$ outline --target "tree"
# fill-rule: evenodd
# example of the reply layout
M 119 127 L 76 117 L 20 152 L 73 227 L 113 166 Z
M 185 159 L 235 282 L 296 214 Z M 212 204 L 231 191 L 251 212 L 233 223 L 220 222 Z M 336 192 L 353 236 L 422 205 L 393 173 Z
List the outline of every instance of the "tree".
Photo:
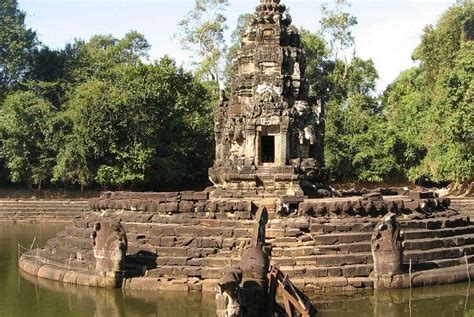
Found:
M 121 39 L 116 38 L 111 35 L 96 35 L 91 37 L 89 41 L 77 40 L 72 44 L 66 46 L 63 53 L 68 56 L 67 69 L 71 77 L 70 79 L 75 85 L 83 83 L 92 78 L 97 78 L 104 79 L 115 73 L 114 68 L 126 65 L 138 65 L 143 59 L 147 59 L 150 46 L 143 35 L 135 31 L 130 31 Z
M 400 175 L 400 169 L 396 161 L 394 154 L 396 139 L 393 133 L 385 130 L 385 122 L 381 112 L 380 104 L 375 96 L 375 84 L 378 77 L 377 71 L 372 61 L 353 57 L 350 61 L 334 59 L 336 54 L 332 55 L 324 38 L 320 35 L 302 29 L 302 37 L 305 50 L 307 54 L 307 68 L 306 72 L 311 94 L 316 96 L 325 102 L 327 111 L 326 120 L 325 161 L 331 170 L 333 179 L 337 181 L 357 180 L 362 181 L 381 181 L 390 177 L 404 178 Z
M 347 12 L 345 10 L 350 7 L 350 3 L 346 0 L 335 0 L 335 4 L 334 8 L 330 8 L 328 4 L 324 2 L 321 7 L 322 17 L 320 21 L 321 28 L 321 32 L 327 39 L 335 60 L 339 59 L 339 53 L 345 51 L 345 50 L 354 46 L 354 38 L 351 30 L 353 26 L 357 25 L 357 18 L 351 15 Z
M 4 98 L 6 94 L 14 89 L 20 83 L 24 80 L 26 74 L 31 66 L 35 49 L 38 43 L 36 37 L 36 33 L 25 26 L 25 13 L 18 9 L 18 4 L 16 0 L 5 0 L 0 2 L 0 101 Z
M 52 136 L 51 121 L 54 115 L 53 107 L 49 102 L 31 92 L 16 92 L 7 97 L 0 111 L 0 138 L 2 141 L 0 149 L 0 155 L 4 158 L 11 182 L 21 182 L 31 185 L 35 184 L 40 188 L 45 181 L 49 181 L 54 160 L 54 153 L 51 141 Z
M 363 60 L 357 57 L 346 67 L 344 62 L 336 61 L 328 79 L 330 88 L 328 92 L 326 127 L 326 158 L 327 166 L 331 169 L 334 180 L 351 181 L 377 182 L 385 180 L 398 180 L 403 179 L 395 156 L 396 144 L 396 138 L 392 131 L 386 129 L 386 122 L 382 115 L 379 102 L 375 96 L 375 83 L 378 77 L 377 72 L 371 60 Z
M 208 101 L 209 92 L 189 74 L 176 67 L 173 61 L 166 57 L 157 63 L 147 65 L 139 62 L 135 65 L 125 64 L 115 67 L 105 79 L 92 79 L 78 86 L 71 96 L 65 115 L 72 127 L 63 150 L 59 152 L 55 173 L 55 179 L 86 185 L 93 181 L 103 186 L 111 186 L 115 188 L 154 185 L 162 187 L 167 186 L 179 186 L 198 175 L 202 177 L 211 158 L 212 148 L 212 110 Z
M 334 61 L 329 58 L 330 52 L 324 38 L 318 34 L 312 33 L 310 31 L 302 29 L 301 34 L 307 62 L 306 77 L 308 80 L 310 94 L 319 98 L 327 102 L 329 98 L 329 92 L 331 88 L 331 84 L 330 75 L 334 69 Z
M 228 28 L 226 24 L 226 18 L 223 13 L 229 4 L 229 0 L 196 0 L 195 5 L 179 23 L 180 32 L 177 34 L 181 39 L 181 43 L 184 49 L 193 51 L 198 60 L 194 62 L 196 69 L 196 76 L 201 79 L 216 81 L 219 87 L 222 81 L 222 71 L 223 59 L 225 56 L 226 47 L 224 35 L 224 31 Z
M 410 181 L 419 181 L 446 182 L 453 181 L 471 181 L 474 177 L 474 85 L 474 47 L 473 43 L 474 5 L 467 1 L 461 1 L 446 11 L 436 25 L 425 28 L 420 45 L 414 50 L 413 57 L 420 62 L 418 66 L 401 74 L 388 88 L 384 94 L 384 112 L 389 124 L 397 132 L 397 136 L 401 143 L 403 151 L 399 152 L 399 161 L 403 163 Z
M 389 85 L 382 97 L 383 112 L 387 125 L 388 129 L 396 134 L 397 144 L 395 155 L 398 163 L 403 170 L 403 174 L 410 180 L 414 180 L 410 175 L 410 171 L 420 165 L 421 161 L 426 155 L 426 148 L 424 144 L 423 131 L 423 127 L 427 124 L 426 119 L 426 115 L 429 105 L 429 99 L 427 95 L 419 91 L 421 83 L 419 68 L 415 67 L 402 72 L 399 76 L 393 83 Z

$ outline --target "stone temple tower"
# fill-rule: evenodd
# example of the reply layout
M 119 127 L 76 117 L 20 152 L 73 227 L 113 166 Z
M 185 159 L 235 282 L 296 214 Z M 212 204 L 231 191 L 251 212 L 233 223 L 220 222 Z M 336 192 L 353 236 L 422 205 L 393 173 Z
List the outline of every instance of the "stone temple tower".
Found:
M 234 62 L 237 72 L 231 83 L 231 95 L 227 98 L 223 93 L 215 119 L 216 156 L 213 167 L 209 169 L 209 176 L 214 185 L 212 193 L 214 197 L 279 196 L 299 196 L 315 194 L 317 189 L 323 187 L 329 177 L 324 165 L 324 105 L 315 98 L 308 96 L 308 86 L 305 76 L 306 63 L 305 54 L 298 29 L 291 25 L 291 17 L 286 12 L 286 7 L 277 0 L 261 0 L 242 39 L 241 47 Z

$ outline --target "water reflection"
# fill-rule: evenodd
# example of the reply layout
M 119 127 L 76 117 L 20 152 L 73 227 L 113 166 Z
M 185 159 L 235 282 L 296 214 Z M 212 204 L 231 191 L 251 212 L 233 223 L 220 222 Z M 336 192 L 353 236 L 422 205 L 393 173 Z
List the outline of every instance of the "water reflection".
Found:
M 91 313 L 90 316 L 101 317 L 120 316 L 170 316 L 183 317 L 200 316 L 204 317 L 211 316 L 215 316 L 215 308 L 213 300 L 213 296 L 201 296 L 201 294 L 191 294 L 176 292 L 159 292 L 128 290 L 115 290 L 95 288 L 65 284 L 34 277 L 28 274 L 20 273 L 21 277 L 26 281 L 33 284 L 43 290 L 66 295 L 68 299 L 69 314 L 73 315 L 79 311 L 84 311 L 84 308 Z M 41 301 L 41 295 L 37 294 L 37 301 Z
M 410 294 L 410 290 L 374 291 L 369 291 L 352 294 L 326 295 L 312 296 L 316 306 L 319 310 L 321 316 L 382 316 L 386 317 L 417 316 L 435 317 L 436 316 L 474 316 L 474 289 L 467 283 L 448 285 L 413 289 Z
M 468 284 L 458 284 L 445 286 L 413 289 L 410 302 L 410 290 L 380 291 L 368 291 L 349 294 L 332 295 L 328 294 L 313 294 L 313 300 L 319 311 L 319 316 L 379 316 L 390 317 L 413 316 L 474 316 L 474 301 L 472 300 L 474 291 Z M 197 316 L 215 316 L 215 308 L 212 295 L 189 294 L 170 292 L 157 292 L 109 290 L 74 286 L 21 275 L 24 279 L 34 284 L 41 289 L 57 293 L 67 294 L 70 316 L 85 308 L 97 317 L 120 316 L 174 316 L 178 317 Z M 41 295 L 37 300 L 41 302 Z

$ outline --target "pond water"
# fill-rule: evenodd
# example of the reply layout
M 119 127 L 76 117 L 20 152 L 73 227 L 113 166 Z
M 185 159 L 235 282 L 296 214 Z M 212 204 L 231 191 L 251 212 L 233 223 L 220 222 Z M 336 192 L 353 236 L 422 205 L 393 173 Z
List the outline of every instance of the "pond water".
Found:
M 36 236 L 36 243 L 42 245 L 65 225 L 49 224 L 0 224 L 0 316 L 98 316 L 102 317 L 119 316 L 161 316 L 165 317 L 216 316 L 213 295 L 146 292 L 99 289 L 65 284 L 36 278 L 17 272 L 17 256 L 18 244 L 29 247 Z M 382 316 L 386 317 L 399 316 L 421 316 L 425 317 L 448 316 L 474 316 L 474 284 L 471 288 L 468 284 L 452 285 L 419 289 L 378 292 L 368 291 L 351 294 L 324 294 L 314 295 L 314 303 L 319 311 L 318 316 Z

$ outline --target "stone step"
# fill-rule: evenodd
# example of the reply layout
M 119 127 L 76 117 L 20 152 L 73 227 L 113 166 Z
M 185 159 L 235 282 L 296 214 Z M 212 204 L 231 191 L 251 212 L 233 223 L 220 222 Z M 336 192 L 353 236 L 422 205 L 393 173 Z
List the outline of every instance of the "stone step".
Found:
M 424 250 L 442 248 L 448 248 L 474 244 L 474 234 L 467 234 L 463 235 L 459 235 L 450 237 L 442 238 L 433 238 L 421 239 L 405 240 L 404 245 L 406 250 Z
M 408 229 L 404 230 L 406 240 L 436 238 L 441 238 L 474 233 L 474 224 L 466 226 L 452 228 L 430 229 Z M 311 234 L 312 237 L 316 245 L 329 245 L 344 244 L 370 241 L 373 232 L 351 232 L 347 233 L 316 234 Z
M 310 233 L 324 233 L 347 232 L 372 232 L 374 228 L 381 219 L 375 218 L 371 220 L 358 221 L 355 219 L 340 221 L 333 221 L 321 222 L 312 220 L 310 226 Z M 400 217 L 399 222 L 404 230 L 415 229 L 437 229 L 445 227 L 456 227 L 469 225 L 470 221 L 469 217 L 461 215 L 460 216 L 450 217 L 441 217 L 418 220 L 404 220 Z
M 0 214 L 0 221 L 25 221 L 42 222 L 53 221 L 66 222 L 70 222 L 72 218 L 77 215 L 72 214 L 64 215 L 51 214 L 23 215 L 6 215 Z
M 39 212 L 18 212 L 4 213 L 0 212 L 0 216 L 5 220 L 10 220 L 20 218 L 30 218 L 34 219 L 43 217 L 46 218 L 54 218 L 58 217 L 65 218 L 69 220 L 70 220 L 76 216 L 80 216 L 81 212 L 49 212 L 45 213 Z
M 11 217 L 18 216 L 33 216 L 50 215 L 65 216 L 69 216 L 71 219 L 73 216 L 80 215 L 86 211 L 75 210 L 73 211 L 62 211 L 64 210 L 56 211 L 44 211 L 38 210 L 22 211 L 18 211 L 12 210 L 14 211 L 0 211 L 0 214 L 5 216 L 6 217 L 13 216 Z
M 373 268 L 373 264 L 361 264 L 359 265 L 348 265 L 340 267 L 339 266 L 325 267 L 321 267 L 314 265 L 308 265 L 300 266 L 302 265 L 288 266 L 280 266 L 281 271 L 286 274 L 291 278 L 295 278 L 308 276 L 317 277 L 334 277 L 338 276 L 351 277 L 367 277 L 372 272 Z
M 467 226 L 471 224 L 469 217 L 465 216 L 459 216 L 455 217 L 444 218 L 444 217 L 429 219 L 414 221 L 399 221 L 402 228 L 406 230 L 409 229 L 439 229 L 447 227 L 450 228 Z
M 474 208 L 474 198 L 452 198 L 450 207 L 454 209 L 457 209 L 457 207 L 469 207 Z
M 474 225 L 473 224 L 464 227 L 454 228 L 446 228 L 430 230 L 414 229 L 416 230 L 405 230 L 405 239 L 408 240 L 430 238 L 440 238 L 454 236 L 469 234 L 474 233 Z
M 52 210 L 65 210 L 63 211 L 72 210 L 89 210 L 89 208 L 84 206 L 70 205 L 72 206 L 0 206 L 0 212 L 3 211 L 17 210 L 19 211 L 38 210 L 47 211 Z
M 404 253 L 404 262 L 408 264 L 410 260 L 414 263 L 420 263 L 443 259 L 463 258 L 466 254 L 468 256 L 474 254 L 474 245 L 472 244 L 449 248 L 439 248 L 427 250 L 406 250 Z
M 406 239 L 404 244 L 406 250 L 425 250 L 446 247 L 446 248 L 466 245 L 470 244 L 474 244 L 474 234 L 469 234 L 467 235 L 460 235 L 448 237 L 438 238 L 409 239 Z M 368 241 L 366 242 L 348 243 L 344 244 L 330 245 L 321 245 L 315 246 L 316 252 L 318 254 L 347 254 L 365 252 L 371 252 L 371 245 Z
M 304 256 L 275 255 L 271 258 L 278 264 L 285 265 L 301 265 L 312 264 L 321 267 L 327 267 L 334 266 L 338 267 L 348 265 L 371 264 L 373 261 L 371 252 L 358 252 L 360 253 L 338 254 L 316 254 Z M 413 249 L 406 249 L 404 253 L 404 262 L 408 263 L 411 259 L 413 263 L 418 263 L 446 259 L 462 258 L 465 254 L 469 255 L 474 254 L 474 243 L 457 245 L 450 247 L 433 248 L 425 250 Z
M 272 259 L 271 264 L 279 265 L 281 270 L 292 278 L 304 277 L 308 275 L 314 277 L 332 277 L 336 276 L 353 277 L 365 277 L 369 276 L 373 269 L 373 263 L 338 266 L 331 266 L 325 267 L 317 266 L 316 263 L 306 264 L 294 264 L 288 265 L 288 262 L 282 261 L 281 257 L 276 259 Z M 433 261 L 421 263 L 422 265 L 413 264 L 412 270 L 414 271 L 430 269 L 451 267 L 465 264 L 466 260 L 463 256 L 459 258 L 434 260 Z M 474 260 L 474 254 L 466 257 L 469 264 Z M 405 269 L 408 270 L 408 263 L 405 263 Z
M 74 205 L 79 206 L 89 206 L 89 202 L 86 200 L 64 201 L 44 200 L 0 200 L 0 206 L 56 206 L 70 206 Z
M 427 268 L 443 268 L 466 264 L 466 258 L 467 256 L 467 259 L 468 263 L 472 263 L 474 260 L 474 255 L 468 255 L 465 257 L 453 258 L 435 260 L 428 262 L 420 263 L 423 264 L 419 266 L 415 265 L 412 270 L 423 270 Z M 408 266 L 409 266 L 409 262 L 404 264 Z

